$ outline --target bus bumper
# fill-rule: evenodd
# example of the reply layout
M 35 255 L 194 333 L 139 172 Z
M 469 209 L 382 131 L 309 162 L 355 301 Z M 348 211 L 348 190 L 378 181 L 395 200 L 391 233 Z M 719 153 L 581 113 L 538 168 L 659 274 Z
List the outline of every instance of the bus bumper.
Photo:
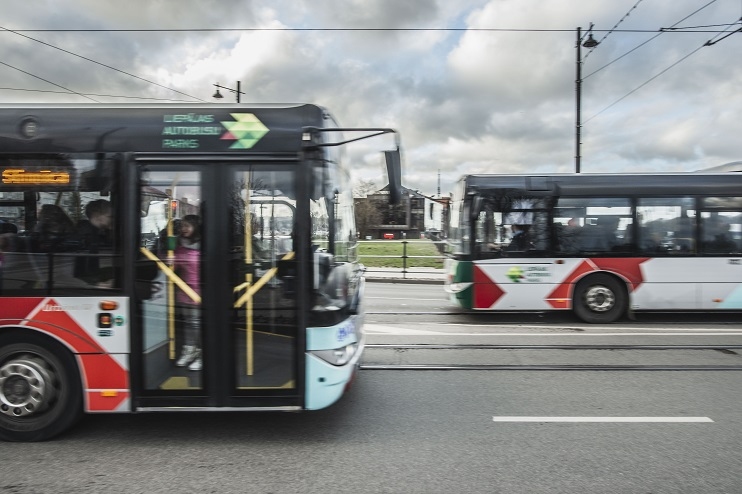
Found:
M 308 350 L 306 354 L 306 379 L 305 410 L 315 410 L 325 408 L 336 402 L 343 394 L 353 380 L 358 370 L 365 340 L 361 331 L 355 328 L 356 318 L 352 317 L 338 326 L 327 328 L 308 328 Z M 353 328 L 351 333 L 353 336 L 343 343 L 343 346 L 332 349 L 318 349 L 310 343 L 318 340 L 312 337 L 312 333 L 335 333 L 339 330 L 340 334 L 347 333 L 349 328 Z

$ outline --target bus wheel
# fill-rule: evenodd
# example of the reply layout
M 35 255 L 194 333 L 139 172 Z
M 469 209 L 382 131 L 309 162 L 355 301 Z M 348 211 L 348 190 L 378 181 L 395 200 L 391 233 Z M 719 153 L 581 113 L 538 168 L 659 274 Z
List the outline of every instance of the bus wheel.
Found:
M 625 313 L 627 305 L 627 297 L 626 292 L 620 281 L 610 275 L 602 274 L 597 274 L 587 277 L 578 283 L 575 289 L 573 299 L 573 308 L 576 315 L 582 320 L 589 323 L 609 323 L 615 321 Z
M 0 340 L 0 439 L 8 441 L 40 441 L 48 439 L 64 431 L 76 422 L 82 414 L 82 391 L 73 356 L 67 349 L 56 343 L 34 334 L 28 334 L 20 338 L 13 338 L 13 343 L 7 343 L 11 338 L 6 337 Z

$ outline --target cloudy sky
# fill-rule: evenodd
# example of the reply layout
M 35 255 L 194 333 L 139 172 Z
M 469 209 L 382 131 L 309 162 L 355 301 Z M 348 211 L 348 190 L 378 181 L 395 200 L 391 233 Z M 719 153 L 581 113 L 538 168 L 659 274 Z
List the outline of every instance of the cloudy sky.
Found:
M 462 173 L 572 172 L 575 168 L 576 28 L 594 24 L 594 38 L 602 42 L 592 51 L 582 47 L 582 172 L 688 171 L 742 160 L 742 31 L 742 0 L 355 0 L 131 0 L 122 3 L 97 0 L 2 0 L 0 7 L 0 102 L 93 102 L 81 94 L 100 102 L 148 102 L 142 98 L 213 102 L 214 82 L 234 88 L 240 80 L 244 102 L 267 103 L 309 102 L 326 106 L 343 126 L 394 127 L 402 134 L 405 186 L 435 196 L 440 172 L 442 194 L 447 194 Z M 385 185 L 378 150 L 390 144 L 381 140 L 349 147 L 355 177 Z

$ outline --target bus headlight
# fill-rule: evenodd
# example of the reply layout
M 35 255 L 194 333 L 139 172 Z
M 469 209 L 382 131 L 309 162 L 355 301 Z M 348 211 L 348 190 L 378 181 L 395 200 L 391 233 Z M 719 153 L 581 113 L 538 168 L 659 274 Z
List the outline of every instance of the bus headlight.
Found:
M 358 347 L 357 343 L 353 343 L 344 347 L 336 349 L 326 350 L 316 350 L 309 352 L 325 361 L 336 366 L 341 366 L 347 364 L 352 358 L 356 352 Z

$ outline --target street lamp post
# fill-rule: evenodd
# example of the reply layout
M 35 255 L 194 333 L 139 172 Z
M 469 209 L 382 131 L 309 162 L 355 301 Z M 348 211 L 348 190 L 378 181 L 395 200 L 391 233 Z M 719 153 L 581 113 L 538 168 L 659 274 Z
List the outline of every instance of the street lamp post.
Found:
M 215 93 L 213 94 L 213 98 L 222 99 L 223 95 L 219 91 L 219 89 L 223 89 L 232 92 L 236 94 L 236 99 L 237 103 L 240 103 L 240 94 L 246 94 L 240 91 L 241 82 L 237 80 L 237 84 L 236 89 L 230 88 L 219 85 L 219 83 L 213 84 L 217 89 Z
M 583 46 L 587 48 L 594 48 L 600 43 L 594 39 L 591 32 L 593 24 L 591 23 L 590 27 L 587 33 L 588 37 L 583 43 L 582 28 L 577 26 L 576 33 L 576 79 L 575 83 L 576 99 L 575 152 L 575 172 L 580 174 L 581 168 L 581 94 L 582 78 L 581 69 L 582 65 L 581 48 Z

